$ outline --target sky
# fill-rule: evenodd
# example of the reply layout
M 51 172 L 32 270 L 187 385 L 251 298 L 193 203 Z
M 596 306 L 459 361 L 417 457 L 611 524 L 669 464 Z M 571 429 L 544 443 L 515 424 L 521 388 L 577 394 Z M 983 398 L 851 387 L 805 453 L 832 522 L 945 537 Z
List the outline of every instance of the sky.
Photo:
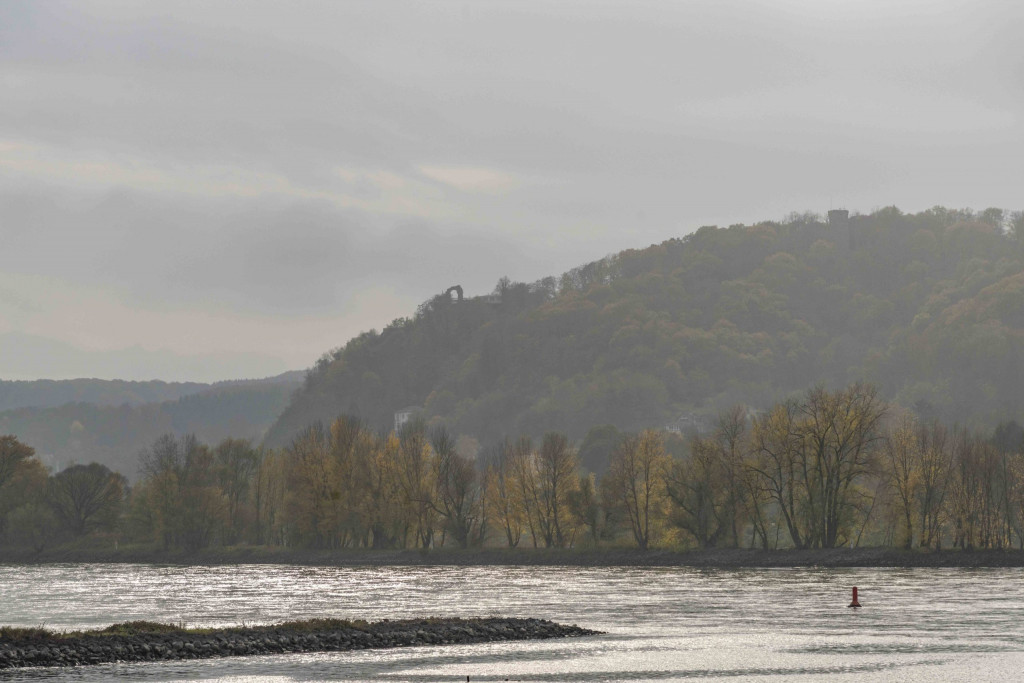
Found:
M 689 0 L 685 2 L 215 2 L 38 2 L 0 2 L 0 379 L 88 377 L 203 381 L 266 376 L 306 366 L 362 331 L 381 328 L 454 283 L 470 296 L 488 293 L 502 275 L 526 283 L 617 252 L 685 235 L 703 225 L 747 223 L 842 207 L 865 213 L 890 204 L 912 212 L 935 206 L 1022 209 L 1024 133 L 1024 4 L 1000 0 L 854 1 L 826 0 Z

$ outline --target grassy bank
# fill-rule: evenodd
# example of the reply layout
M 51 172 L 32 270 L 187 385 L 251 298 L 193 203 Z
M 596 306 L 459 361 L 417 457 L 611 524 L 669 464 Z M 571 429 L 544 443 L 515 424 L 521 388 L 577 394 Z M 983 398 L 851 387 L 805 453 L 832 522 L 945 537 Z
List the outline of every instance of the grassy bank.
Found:
M 321 550 L 244 546 L 207 549 L 195 552 L 168 551 L 146 547 L 94 548 L 80 546 L 49 549 L 39 552 L 6 549 L 0 552 L 0 562 L 32 564 L 77 563 L 138 563 L 184 565 L 293 564 L 316 566 L 492 566 L 635 566 L 731 568 L 762 567 L 1024 567 L 1024 550 L 996 550 L 974 551 L 945 550 L 941 552 L 887 548 L 845 548 L 825 550 L 773 550 L 717 549 L 687 551 L 614 549 L 559 549 L 507 548 L 416 550 Z

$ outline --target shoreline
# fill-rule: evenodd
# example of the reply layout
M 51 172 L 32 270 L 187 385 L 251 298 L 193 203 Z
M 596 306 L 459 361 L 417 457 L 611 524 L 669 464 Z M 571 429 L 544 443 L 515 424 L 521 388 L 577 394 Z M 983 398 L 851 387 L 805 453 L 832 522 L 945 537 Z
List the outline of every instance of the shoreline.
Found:
M 0 627 L 0 670 L 30 667 L 67 667 L 108 663 L 161 661 L 308 652 L 330 652 L 432 645 L 464 644 L 590 636 L 601 632 L 537 619 L 491 617 L 470 619 L 454 618 L 415 619 L 369 623 L 322 619 L 264 626 L 190 629 L 148 622 L 129 622 L 94 631 L 70 633 Z
M 745 568 L 849 567 L 942 568 L 1024 567 L 1024 550 L 928 551 L 885 548 L 844 548 L 825 550 L 774 550 L 718 549 L 680 551 L 620 549 L 581 550 L 567 549 L 509 549 L 505 548 L 413 550 L 312 550 L 241 546 L 189 552 L 133 547 L 119 549 L 75 548 L 57 548 L 40 552 L 0 550 L 0 564 L 27 564 L 31 565 L 83 563 L 148 564 L 187 566 L 253 564 L 280 564 L 349 567 L 378 566 L 555 566 L 578 567 L 678 567 L 736 569 Z

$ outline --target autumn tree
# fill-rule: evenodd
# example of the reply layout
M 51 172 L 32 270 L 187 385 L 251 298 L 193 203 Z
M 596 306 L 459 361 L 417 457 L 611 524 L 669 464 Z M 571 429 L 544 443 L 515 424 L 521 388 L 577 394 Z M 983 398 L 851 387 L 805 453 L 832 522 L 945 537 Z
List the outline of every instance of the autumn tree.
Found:
M 257 462 L 251 487 L 254 517 L 253 532 L 253 541 L 258 545 L 270 544 L 277 545 L 284 545 L 283 523 L 286 491 L 286 455 L 280 451 L 260 449 L 257 453 Z
M 663 482 L 669 461 L 661 434 L 652 430 L 646 430 L 637 435 L 630 435 L 625 438 L 613 454 L 609 472 L 610 486 L 617 500 L 625 510 L 635 542 L 641 550 L 647 550 L 651 541 L 652 533 L 663 518 L 665 490 Z
M 286 507 L 289 524 L 300 543 L 315 547 L 332 547 L 337 523 L 336 509 L 340 495 L 338 490 L 334 463 L 331 457 L 328 432 L 321 423 L 315 423 L 304 430 L 285 451 L 288 455 Z
M 578 483 L 578 461 L 575 453 L 564 434 L 550 432 L 544 435 L 540 450 L 536 454 L 536 483 L 535 498 L 537 526 L 546 547 L 562 547 L 571 540 L 572 524 L 569 501 Z
M 381 433 L 376 436 L 373 447 L 365 464 L 365 475 L 363 479 L 366 489 L 365 509 L 367 517 L 371 547 L 376 548 L 390 548 L 406 542 L 410 524 L 408 513 L 409 507 L 405 499 L 399 475 L 398 461 L 400 446 L 399 438 L 395 434 Z
M 526 513 L 524 501 L 516 479 L 515 450 L 511 440 L 505 438 L 494 448 L 485 475 L 486 501 L 490 519 L 501 528 L 509 548 L 518 546 L 523 534 Z
M 540 474 L 538 464 L 538 456 L 529 437 L 521 436 L 514 444 L 511 453 L 512 457 L 510 464 L 511 478 L 515 488 L 515 492 L 529 531 L 533 547 L 537 548 L 542 539 L 541 528 L 541 493 Z
M 414 420 L 404 425 L 398 436 L 398 446 L 396 464 L 397 479 L 407 511 L 407 529 L 412 531 L 417 545 L 423 549 L 432 547 L 436 528 L 437 515 L 434 503 L 434 479 L 433 454 L 429 443 L 425 424 L 420 420 Z

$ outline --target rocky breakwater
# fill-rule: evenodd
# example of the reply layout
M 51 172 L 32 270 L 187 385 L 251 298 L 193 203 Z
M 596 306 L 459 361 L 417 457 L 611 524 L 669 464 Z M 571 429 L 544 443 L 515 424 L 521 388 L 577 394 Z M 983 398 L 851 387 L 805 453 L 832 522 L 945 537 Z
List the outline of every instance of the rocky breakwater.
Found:
M 107 663 L 190 659 L 283 653 L 338 651 L 430 645 L 459 644 L 588 636 L 599 632 L 537 619 L 490 618 L 468 619 L 431 618 L 412 620 L 370 622 L 321 619 L 264 626 L 205 629 L 191 629 L 149 622 L 130 622 L 95 631 L 63 633 L 37 629 L 0 628 L 0 668 L 73 666 Z

